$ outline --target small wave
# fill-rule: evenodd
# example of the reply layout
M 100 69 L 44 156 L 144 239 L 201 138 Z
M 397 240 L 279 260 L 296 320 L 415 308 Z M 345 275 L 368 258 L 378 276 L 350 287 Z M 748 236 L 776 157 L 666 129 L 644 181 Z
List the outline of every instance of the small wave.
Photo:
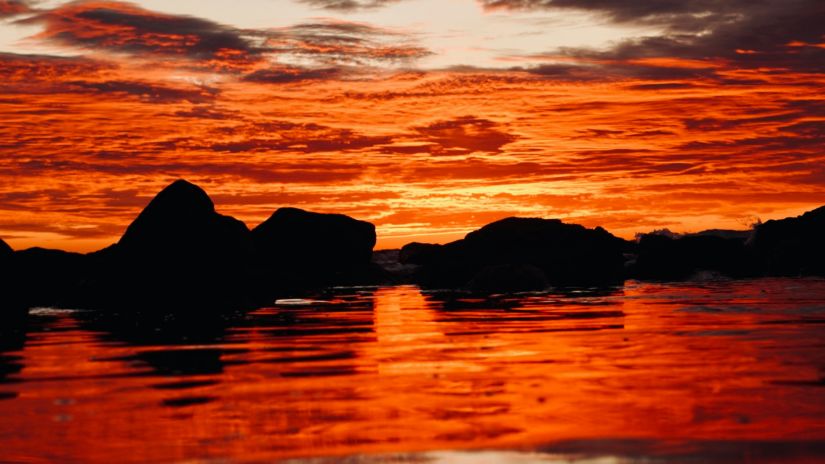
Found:
M 302 306 L 321 305 L 332 304 L 328 301 L 319 300 L 303 299 L 280 299 L 276 300 L 274 304 L 278 306 Z
M 82 312 L 85 310 L 77 309 L 63 308 L 41 307 L 36 307 L 29 310 L 29 314 L 33 316 L 54 316 L 72 314 Z

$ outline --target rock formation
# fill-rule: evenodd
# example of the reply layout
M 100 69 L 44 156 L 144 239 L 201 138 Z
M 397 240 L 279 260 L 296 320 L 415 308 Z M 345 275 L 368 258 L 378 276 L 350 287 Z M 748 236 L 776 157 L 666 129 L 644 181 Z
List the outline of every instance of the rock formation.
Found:
M 622 282 L 624 269 L 624 252 L 628 246 L 627 242 L 610 234 L 602 228 L 589 229 L 579 225 L 566 224 L 557 219 L 509 218 L 488 225 L 467 235 L 464 239 L 444 245 L 411 244 L 401 249 L 402 262 L 420 265 L 419 282 L 428 287 L 454 288 L 465 287 L 472 281 L 479 291 L 482 282 L 490 282 L 489 274 L 498 275 L 507 268 L 496 268 L 500 266 L 514 266 L 532 285 L 525 285 L 517 279 L 509 279 L 513 286 L 496 285 L 495 291 L 512 291 L 536 289 L 545 282 L 551 285 L 589 285 Z M 545 280 L 540 278 L 536 271 L 543 273 Z
M 161 191 L 130 225 L 118 243 L 95 254 L 99 270 L 94 280 L 94 292 L 105 297 L 100 303 L 108 307 L 112 306 L 138 308 L 149 311 L 154 308 L 173 309 L 185 307 L 194 310 L 198 308 L 233 305 L 244 302 L 249 295 L 247 268 L 252 254 L 252 242 L 248 228 L 241 221 L 217 213 L 211 200 L 201 188 L 183 180 L 178 180 Z
M 728 238 L 707 234 L 700 234 L 676 238 L 654 234 L 641 236 L 636 249 L 637 259 L 629 268 L 629 277 L 654 280 L 676 280 L 687 279 L 704 272 L 710 272 L 729 277 L 744 277 L 752 274 L 755 270 L 745 245 L 745 240 L 740 238 Z
M 264 285 L 293 286 L 302 287 L 336 283 L 355 283 L 364 278 L 372 270 L 371 259 L 376 240 L 375 225 L 338 214 L 321 214 L 293 208 L 280 208 L 270 218 L 252 230 L 252 240 L 254 245 L 256 269 L 263 274 Z
M 779 220 L 770 220 L 756 227 L 752 238 L 748 243 L 748 247 L 752 251 L 761 274 L 772 276 L 825 275 L 825 205 L 798 217 Z

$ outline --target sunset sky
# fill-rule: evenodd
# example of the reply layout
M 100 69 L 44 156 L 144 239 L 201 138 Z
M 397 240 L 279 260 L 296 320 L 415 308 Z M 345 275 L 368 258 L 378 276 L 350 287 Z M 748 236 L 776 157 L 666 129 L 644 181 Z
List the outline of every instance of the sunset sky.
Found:
M 377 224 L 380 248 L 396 247 L 411 241 L 446 241 L 507 215 L 554 217 L 591 226 L 601 225 L 624 238 L 660 227 L 682 232 L 711 228 L 745 228 L 755 220 L 792 216 L 825 204 L 825 3 L 821 0 L 267 0 L 149 0 L 134 2 L 0 0 L 0 236 L 14 247 L 42 246 L 88 251 L 111 244 L 159 189 L 181 176 L 204 187 L 221 213 L 237 216 L 253 228 L 281 206 L 348 214 Z

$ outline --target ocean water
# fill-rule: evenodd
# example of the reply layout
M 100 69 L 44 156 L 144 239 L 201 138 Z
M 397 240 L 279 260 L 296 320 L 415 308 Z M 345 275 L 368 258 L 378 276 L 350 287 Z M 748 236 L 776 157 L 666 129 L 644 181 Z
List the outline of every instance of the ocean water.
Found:
M 34 309 L 26 334 L 0 339 L 0 463 L 222 463 L 227 462 L 352 463 L 446 463 L 825 462 L 825 279 L 765 279 L 672 284 L 629 282 L 620 287 L 479 298 L 466 295 L 423 292 L 416 287 L 342 288 L 301 299 L 281 300 L 254 312 L 223 317 L 194 316 L 141 318 L 49 308 Z

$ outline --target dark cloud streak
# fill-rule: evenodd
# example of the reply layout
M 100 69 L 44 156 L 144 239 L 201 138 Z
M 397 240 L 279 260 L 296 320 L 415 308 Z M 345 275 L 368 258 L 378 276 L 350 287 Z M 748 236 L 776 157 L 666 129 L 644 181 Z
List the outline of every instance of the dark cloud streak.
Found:
M 240 29 L 193 16 L 164 14 L 144 9 L 134 4 L 111 1 L 79 1 L 65 4 L 18 21 L 22 24 L 41 24 L 45 29 L 34 38 L 65 46 L 131 56 L 171 64 L 178 58 L 186 59 L 185 67 L 245 75 L 247 81 L 276 83 L 335 77 L 328 69 L 342 65 L 369 65 L 407 63 L 429 55 L 429 51 L 414 44 L 411 36 L 361 23 L 328 20 L 277 29 Z
M 818 0 L 694 0 L 664 0 L 616 2 L 607 0 L 479 0 L 487 9 L 573 9 L 593 13 L 616 23 L 651 24 L 663 27 L 663 34 L 626 40 L 605 51 L 585 48 L 561 48 L 546 55 L 568 60 L 564 64 L 548 63 L 532 70 L 537 74 L 569 80 L 593 80 L 602 77 L 634 77 L 656 79 L 681 78 L 720 78 L 713 65 L 723 63 L 726 69 L 776 69 L 794 72 L 825 73 L 825 49 L 821 46 L 825 39 L 825 2 Z M 652 58 L 667 58 L 708 62 L 708 68 L 684 67 L 677 63 L 651 66 L 637 61 Z M 569 64 L 570 59 L 580 61 L 581 65 Z
M 318 62 L 326 66 L 344 64 L 367 65 L 382 62 L 410 62 L 428 56 L 431 52 L 410 42 L 407 36 L 394 31 L 378 28 L 367 24 L 341 21 L 325 21 L 327 22 L 303 23 L 269 32 L 267 46 L 274 52 Z
M 384 7 L 396 3 L 402 0 L 299 0 L 300 2 L 311 6 L 328 10 L 333 10 L 345 12 L 352 12 L 362 10 L 374 9 Z
M 466 116 L 450 120 L 440 121 L 424 126 L 415 128 L 416 132 L 425 137 L 427 141 L 437 144 L 439 148 L 429 148 L 433 154 L 449 155 L 464 154 L 476 152 L 499 153 L 504 145 L 515 141 L 517 137 L 501 130 L 499 125 L 493 121 L 472 116 Z
M 243 31 L 207 20 L 189 16 L 178 16 L 152 12 L 129 3 L 85 1 L 69 3 L 24 19 L 22 23 L 44 25 L 44 31 L 35 37 L 63 45 L 96 50 L 159 57 L 180 57 L 207 62 L 213 67 L 245 67 L 261 60 L 263 50 L 256 46 L 252 37 L 247 36 Z

